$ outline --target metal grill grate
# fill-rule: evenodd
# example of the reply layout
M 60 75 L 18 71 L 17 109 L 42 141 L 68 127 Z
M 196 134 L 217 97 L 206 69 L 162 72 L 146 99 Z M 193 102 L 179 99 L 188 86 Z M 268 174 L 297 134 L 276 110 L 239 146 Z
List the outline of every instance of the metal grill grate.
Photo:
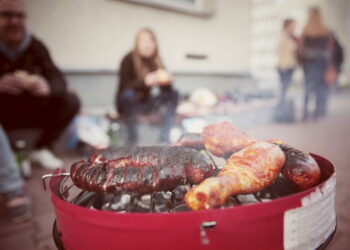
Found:
M 59 192 L 60 198 L 68 202 L 76 205 L 98 210 L 112 211 L 121 213 L 132 212 L 168 212 L 189 211 L 183 200 L 186 193 L 191 187 L 190 185 L 185 185 L 179 186 L 172 191 L 154 193 L 146 195 L 132 195 L 125 193 L 109 193 L 105 194 L 92 192 L 83 190 L 75 186 L 68 173 L 63 174 L 66 175 L 61 182 L 59 188 Z M 232 196 L 222 207 L 232 207 L 249 204 L 269 201 L 281 197 L 293 194 L 294 192 L 288 183 L 280 175 L 275 182 L 265 189 L 259 192 L 243 195 Z M 52 175 L 47 175 L 42 178 L 52 177 Z
M 191 187 L 190 185 L 183 185 L 179 186 L 172 191 L 154 193 L 146 195 L 132 195 L 125 193 L 109 193 L 105 194 L 92 192 L 83 190 L 74 185 L 68 173 L 58 174 L 65 176 L 61 182 L 59 188 L 59 192 L 60 198 L 70 203 L 92 209 L 119 212 L 119 213 L 134 212 L 167 212 L 190 211 L 184 202 L 184 197 L 186 193 Z M 250 194 L 233 196 L 221 207 L 231 207 L 261 202 L 265 202 L 294 193 L 290 185 L 286 182 L 281 174 L 280 174 L 274 183 L 262 191 Z M 220 170 L 210 153 L 206 150 L 201 151 L 208 156 L 214 167 L 214 172 L 213 176 L 215 176 Z M 53 175 L 47 175 L 43 176 L 44 189 L 45 187 L 45 179 L 49 177 L 53 177 Z

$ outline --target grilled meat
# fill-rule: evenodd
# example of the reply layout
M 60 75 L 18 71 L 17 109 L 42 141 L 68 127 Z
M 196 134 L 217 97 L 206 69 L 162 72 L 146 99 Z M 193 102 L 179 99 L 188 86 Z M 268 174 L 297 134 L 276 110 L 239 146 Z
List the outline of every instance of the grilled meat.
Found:
M 212 175 L 213 167 L 211 163 L 205 156 L 194 149 L 176 146 L 150 146 L 146 147 L 130 147 L 110 148 L 99 151 L 95 153 L 87 160 L 74 163 L 71 167 L 70 171 L 72 180 L 75 185 L 85 190 L 96 192 L 113 192 L 124 191 L 130 193 L 144 194 L 161 191 L 171 190 L 179 185 L 186 184 L 195 184 L 199 183 L 206 178 Z
M 320 180 L 321 174 L 320 168 L 314 158 L 308 154 L 283 143 L 277 144 L 286 155 L 286 161 L 282 169 L 282 174 L 285 179 L 291 184 L 296 191 L 302 191 L 310 188 L 318 184 Z
M 265 188 L 275 180 L 279 174 L 285 161 L 285 155 L 279 147 L 273 144 L 265 142 L 257 142 L 249 146 L 234 154 L 228 159 L 225 167 L 220 171 L 216 177 L 207 178 L 197 186 L 189 190 L 185 197 L 185 201 L 188 207 L 194 210 L 208 209 L 218 207 L 222 205 L 228 200 L 231 195 L 245 194 L 259 191 Z
M 213 154 L 217 156 L 222 157 L 228 158 L 234 153 L 238 151 L 255 142 L 254 139 L 242 133 L 234 126 L 228 122 L 221 122 L 223 123 L 213 124 L 208 126 L 204 128 L 202 135 L 204 142 L 205 148 Z

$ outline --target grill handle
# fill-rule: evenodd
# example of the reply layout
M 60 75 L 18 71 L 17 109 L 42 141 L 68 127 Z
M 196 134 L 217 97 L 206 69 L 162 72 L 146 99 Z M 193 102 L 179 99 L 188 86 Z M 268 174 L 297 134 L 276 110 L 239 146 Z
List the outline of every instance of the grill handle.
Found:
M 217 226 L 217 222 L 213 221 L 205 221 L 207 222 L 202 222 L 199 227 L 200 227 L 200 240 L 203 245 L 209 245 L 210 241 L 207 234 L 207 230 L 212 229 Z
M 200 226 L 201 229 L 203 230 L 207 229 L 211 229 L 215 227 L 217 224 L 215 221 L 205 221 L 207 222 L 202 222 Z
M 48 174 L 44 175 L 40 178 L 42 178 L 43 189 L 46 190 L 47 188 L 46 183 L 46 179 L 54 177 L 65 176 L 70 176 L 70 173 L 68 173 L 62 172 L 64 173 Z

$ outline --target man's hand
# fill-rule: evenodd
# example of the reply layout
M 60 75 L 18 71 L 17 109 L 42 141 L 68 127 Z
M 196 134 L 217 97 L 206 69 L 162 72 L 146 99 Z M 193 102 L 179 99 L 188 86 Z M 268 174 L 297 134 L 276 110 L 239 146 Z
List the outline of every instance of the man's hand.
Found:
M 26 83 L 27 87 L 26 90 L 31 94 L 37 96 L 46 96 L 50 95 L 51 91 L 50 87 L 46 79 L 38 75 L 32 75 L 30 81 Z
M 25 84 L 23 80 L 20 78 L 11 73 L 12 74 L 6 74 L 0 78 L 0 92 L 16 96 L 21 94 L 25 88 Z

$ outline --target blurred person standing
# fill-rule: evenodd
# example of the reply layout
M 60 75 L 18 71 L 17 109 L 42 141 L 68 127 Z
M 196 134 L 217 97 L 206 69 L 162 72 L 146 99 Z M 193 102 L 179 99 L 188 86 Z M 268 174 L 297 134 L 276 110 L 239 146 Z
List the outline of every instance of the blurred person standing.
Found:
M 169 141 L 169 133 L 177 105 L 178 101 L 178 93 L 172 86 L 173 76 L 165 68 L 159 53 L 158 45 L 156 37 L 152 30 L 144 28 L 137 33 L 133 50 L 126 55 L 121 62 L 119 76 L 119 87 L 117 93 L 116 105 L 118 112 L 124 116 L 128 132 L 127 144 L 132 145 L 137 144 L 138 140 L 138 128 L 137 115 L 143 113 L 149 113 L 157 110 L 164 106 L 165 114 L 161 128 L 159 142 L 166 143 Z
M 309 101 L 312 95 L 315 95 L 316 101 L 316 106 L 313 115 L 313 119 L 316 120 L 326 115 L 327 106 L 329 97 L 330 88 L 332 84 L 335 84 L 336 80 L 336 70 L 334 64 L 334 37 L 333 35 L 323 22 L 320 10 L 315 7 L 311 9 L 310 8 L 308 20 L 301 36 L 299 47 L 301 63 L 303 68 L 305 81 L 305 89 L 304 102 L 303 119 L 304 121 L 310 118 L 308 109 Z
M 286 93 L 289 86 L 291 82 L 293 73 L 296 68 L 298 63 L 297 56 L 297 48 L 298 50 L 297 42 L 297 38 L 294 34 L 295 26 L 295 20 L 287 18 L 283 23 L 283 29 L 280 36 L 278 44 L 278 70 L 280 78 L 281 87 L 280 98 L 280 104 L 285 104 Z
M 6 211 L 12 222 L 16 222 L 15 223 L 24 221 L 30 218 L 31 214 L 30 203 L 31 203 L 29 197 L 24 193 L 23 188 L 23 182 L 20 176 L 19 170 L 12 151 L 9 144 L 5 133 L 0 124 L 0 194 L 3 198 Z
M 30 154 L 30 159 L 38 163 L 45 168 L 53 169 L 62 166 L 62 161 L 53 154 L 50 149 L 53 143 L 62 133 L 79 109 L 79 101 L 77 97 L 67 91 L 66 82 L 62 74 L 55 65 L 52 60 L 48 50 L 45 45 L 30 33 L 26 27 L 26 13 L 23 4 L 21 0 L 0 0 L 0 122 L 5 130 L 21 128 L 38 128 L 42 132 L 34 151 Z

